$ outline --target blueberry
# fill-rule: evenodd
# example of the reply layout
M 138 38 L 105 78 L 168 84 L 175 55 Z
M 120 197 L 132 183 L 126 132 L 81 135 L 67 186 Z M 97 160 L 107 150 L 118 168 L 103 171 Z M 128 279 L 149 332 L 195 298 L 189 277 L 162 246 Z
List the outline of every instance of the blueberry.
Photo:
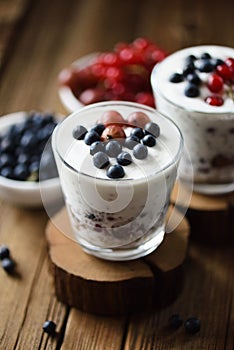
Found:
M 205 52 L 201 54 L 201 59 L 210 59 L 211 57 L 211 55 L 209 53 Z
M 86 133 L 84 138 L 84 142 L 88 145 L 90 145 L 94 142 L 96 141 L 100 141 L 100 135 L 95 131 L 90 131 Z
M 0 260 L 3 260 L 5 258 L 9 258 L 10 255 L 10 251 L 8 247 L 4 245 L 0 246 Z
M 182 317 L 178 314 L 174 314 L 170 316 L 169 320 L 168 324 L 169 322 L 169 327 L 174 329 L 178 329 L 183 323 L 183 321 Z
M 109 165 L 109 159 L 107 155 L 103 152 L 96 152 L 98 153 L 94 154 L 93 158 L 93 162 L 94 164 L 97 168 L 102 169 Z
M 131 136 L 134 136 L 138 138 L 138 139 L 142 139 L 144 136 L 145 135 L 143 129 L 141 128 L 136 127 L 138 128 L 133 128 L 131 132 Z
M 111 157 L 115 157 L 122 151 L 122 147 L 120 143 L 119 142 L 115 140 L 112 140 L 110 141 L 106 144 L 105 149 L 106 153 Z
M 195 55 L 191 54 L 192 55 L 187 56 L 185 60 L 186 63 L 188 63 L 196 61 L 196 59 L 197 59 Z
M 0 175 L 7 178 L 12 178 L 13 176 L 13 170 L 11 166 L 7 166 L 0 169 Z
M 104 152 L 105 150 L 105 145 L 104 143 L 100 141 L 95 141 L 97 142 L 93 142 L 90 146 L 90 154 L 93 155 L 97 153 L 98 152 Z
M 0 156 L 0 166 L 1 168 L 12 164 L 14 163 L 14 159 L 12 155 L 7 153 L 2 153 Z
M 20 141 L 20 145 L 25 148 L 31 148 L 35 147 L 38 141 L 34 133 L 33 132 L 28 130 L 27 132 L 26 130 L 22 137 Z
M 29 171 L 26 165 L 27 164 L 18 164 L 18 166 L 17 164 L 13 170 L 13 175 L 14 179 L 19 180 L 26 180 L 29 175 Z
M 223 65 L 225 62 L 221 59 L 217 58 L 219 59 L 212 58 L 214 59 L 211 59 L 211 62 L 215 69 L 218 65 Z
M 91 131 L 95 131 L 96 132 L 101 136 L 103 132 L 105 129 L 105 125 L 100 123 L 98 124 L 96 124 L 93 128 L 92 126 Z
M 196 65 L 197 69 L 201 72 L 203 72 L 207 73 L 212 72 L 214 68 L 211 60 L 207 59 L 202 59 L 204 60 L 199 60 Z
M 185 88 L 184 92 L 185 94 L 185 96 L 190 97 L 198 97 L 200 93 L 199 91 L 199 87 L 198 89 L 197 85 L 189 83 Z
M 56 325 L 53 321 L 49 320 L 47 321 L 43 324 L 43 328 L 42 326 L 44 332 L 50 335 L 54 335 L 56 332 Z
M 110 178 L 120 178 L 124 177 L 125 173 L 123 167 L 121 165 L 117 164 L 110 166 L 107 171 L 107 176 Z
M 149 134 L 145 136 L 142 140 L 143 144 L 149 147 L 152 147 L 156 145 L 156 141 L 155 137 Z
M 121 152 L 117 157 L 117 160 L 118 164 L 123 165 L 121 166 L 125 166 L 131 164 L 132 160 L 132 159 L 131 155 L 127 152 L 123 151 L 125 152 Z
M 138 137 L 131 135 L 133 136 L 128 136 L 125 140 L 125 146 L 130 149 L 133 149 L 135 145 L 138 145 L 136 144 L 140 143 L 140 139 Z
M 160 135 L 160 129 L 159 125 L 153 122 L 150 122 L 145 125 L 145 134 L 150 134 L 156 138 Z
M 186 78 L 187 78 L 187 81 L 191 83 L 196 85 L 200 85 L 201 81 L 200 77 L 197 75 L 199 74 L 193 73 L 192 74 L 188 74 Z
M 15 262 L 10 258 L 5 258 L 3 259 L 1 264 L 3 269 L 8 273 L 10 274 L 13 273 L 13 272 L 15 268 Z
M 169 80 L 170 82 L 175 83 L 179 83 L 183 81 L 183 75 L 179 73 L 174 73 L 170 76 Z
M 142 144 L 137 144 L 133 149 L 133 156 L 134 154 L 135 158 L 140 159 L 145 159 L 147 157 L 148 153 L 148 151 L 147 146 L 146 146 Z
M 80 140 L 84 139 L 85 136 L 87 132 L 87 130 L 84 126 L 80 125 L 78 125 L 73 129 L 72 134 L 72 135 L 75 139 Z
M 188 63 L 184 66 L 183 71 L 183 76 L 185 77 L 189 74 L 194 73 L 195 69 L 194 61 L 193 63 L 192 61 Z
M 192 317 L 188 318 L 185 322 L 184 327 L 185 325 L 185 329 L 188 334 L 194 334 L 198 332 L 200 330 L 201 324 L 200 320 L 195 317 Z

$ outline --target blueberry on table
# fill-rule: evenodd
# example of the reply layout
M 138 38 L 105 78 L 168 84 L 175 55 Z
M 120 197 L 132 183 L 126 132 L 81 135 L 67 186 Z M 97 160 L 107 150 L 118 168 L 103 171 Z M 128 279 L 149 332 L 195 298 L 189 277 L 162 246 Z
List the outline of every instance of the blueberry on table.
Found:
M 185 94 L 185 96 L 190 97 L 198 97 L 200 93 L 198 86 L 194 84 L 189 83 L 185 88 L 184 92 Z
M 77 125 L 73 130 L 72 134 L 75 139 L 80 140 L 84 139 L 85 136 L 87 132 L 87 130 L 84 126 L 80 125 Z
M 106 144 L 105 149 L 106 153 L 111 157 L 115 157 L 122 151 L 122 147 L 120 143 L 119 142 L 115 140 L 112 140 L 110 141 Z
M 9 258 L 10 254 L 10 250 L 9 249 L 6 245 L 2 245 L 1 247 L 0 245 L 0 260 L 3 260 L 5 258 Z
M 148 151 L 147 146 L 146 146 L 142 144 L 137 144 L 133 149 L 133 154 L 136 159 L 141 159 L 141 160 L 146 158 L 148 154 Z
M 131 155 L 127 152 L 124 151 L 122 152 L 117 156 L 117 160 L 118 164 L 123 165 L 121 166 L 126 166 L 132 163 L 132 159 Z
M 168 323 L 170 328 L 174 329 L 178 329 L 183 323 L 183 321 L 182 317 L 178 314 L 174 314 L 170 316 Z
M 133 135 L 132 136 L 128 136 L 125 140 L 125 147 L 127 147 L 127 148 L 132 150 L 134 147 L 135 146 L 139 143 L 140 143 L 140 139 L 137 137 Z
M 143 130 L 144 129 L 140 128 L 136 127 L 138 128 L 133 128 L 131 132 L 131 136 L 135 136 L 139 139 L 142 139 L 144 136 L 145 135 Z
M 90 146 L 90 154 L 93 155 L 97 153 L 98 152 L 104 152 L 105 150 L 105 145 L 104 143 L 100 141 L 97 141 L 93 143 Z
M 109 159 L 107 155 L 103 152 L 96 152 L 98 153 L 94 154 L 93 159 L 93 163 L 97 168 L 102 169 L 109 165 Z
M 145 125 L 145 134 L 150 134 L 156 138 L 160 135 L 160 129 L 159 125 L 153 122 L 150 122 Z
M 184 325 L 185 327 L 186 332 L 191 335 L 196 333 L 199 332 L 200 328 L 201 328 L 201 324 L 200 320 L 195 317 L 191 317 L 186 320 Z
M 118 164 L 113 164 L 115 165 L 110 166 L 107 171 L 107 176 L 110 178 L 116 179 L 119 178 L 123 178 L 125 174 L 124 170 L 122 166 Z
M 15 267 L 15 263 L 11 258 L 7 257 L 3 259 L 1 263 L 2 267 L 6 272 L 10 274 L 14 272 Z
M 169 80 L 170 82 L 175 83 L 179 83 L 183 81 L 183 79 L 184 79 L 182 74 L 178 73 L 174 73 L 170 76 Z
M 56 331 L 56 325 L 53 321 L 49 320 L 48 320 L 44 322 L 43 327 L 42 327 L 44 332 L 50 335 L 55 335 Z
M 100 135 L 95 131 L 90 131 L 86 133 L 84 138 L 84 142 L 88 145 L 90 145 L 94 142 L 96 141 L 100 141 Z

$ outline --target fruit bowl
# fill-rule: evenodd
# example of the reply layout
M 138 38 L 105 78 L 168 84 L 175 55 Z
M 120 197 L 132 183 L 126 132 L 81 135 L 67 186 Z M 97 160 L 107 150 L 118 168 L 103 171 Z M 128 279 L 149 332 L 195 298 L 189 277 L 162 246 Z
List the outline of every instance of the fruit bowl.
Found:
M 130 43 L 118 43 L 114 46 L 113 51 L 94 53 L 84 56 L 80 58 L 67 67 L 61 70 L 58 77 L 59 89 L 59 95 L 62 103 L 69 112 L 73 112 L 86 105 L 98 102 L 117 100 L 135 102 L 150 106 L 155 108 L 155 103 L 150 82 L 150 77 L 153 67 L 167 56 L 166 52 L 151 41 L 145 38 L 138 38 Z
M 39 165 L 38 174 L 40 169 L 40 175 L 36 182 L 32 177 L 32 179 L 22 180 L 14 178 L 8 175 L 7 172 L 8 165 L 16 164 L 15 155 L 15 151 L 12 151 L 15 156 L 10 158 L 10 162 L 6 163 L 5 167 L 3 163 L 6 162 L 6 147 L 12 147 L 12 145 L 6 145 L 6 141 L 4 137 L 9 130 L 15 127 L 20 127 L 29 117 L 30 113 L 22 111 L 5 115 L 5 116 L 0 117 L 0 198 L 8 203 L 18 206 L 32 208 L 52 205 L 62 199 L 62 193 L 60 185 L 60 181 L 57 175 L 55 177 L 47 178 L 41 169 L 41 165 Z M 22 158 L 21 159 L 23 166 L 28 163 L 24 158 L 26 153 L 22 153 L 17 156 Z M 62 119 L 62 116 L 55 116 L 57 121 Z M 45 150 L 42 150 L 42 160 Z M 48 148 L 47 143 L 44 149 Z

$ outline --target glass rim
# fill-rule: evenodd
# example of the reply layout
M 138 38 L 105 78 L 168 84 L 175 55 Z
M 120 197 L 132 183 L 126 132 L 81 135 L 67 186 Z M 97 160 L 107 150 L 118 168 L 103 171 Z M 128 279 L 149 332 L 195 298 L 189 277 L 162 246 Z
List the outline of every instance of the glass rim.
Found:
M 78 110 L 72 113 L 60 123 L 56 126 L 53 132 L 52 137 L 55 146 L 55 150 L 59 158 L 64 165 L 77 174 L 94 179 L 102 181 L 117 182 L 121 182 L 126 183 L 129 181 L 141 181 L 143 177 L 135 178 L 131 177 L 127 178 L 122 178 L 112 179 L 95 176 L 86 173 L 78 170 L 74 168 L 74 167 L 64 160 L 62 155 L 59 151 L 57 145 L 58 144 L 57 140 L 58 132 L 61 127 L 61 125 L 65 122 L 67 118 L 73 118 L 84 111 L 95 108 L 96 107 L 100 108 L 108 106 L 116 106 L 116 105 L 129 107 L 134 107 L 145 110 L 151 113 L 157 114 L 171 124 L 172 124 L 178 135 L 179 139 L 178 145 L 178 149 L 173 159 L 168 162 L 165 166 L 147 176 L 147 180 L 154 176 L 163 172 L 170 168 L 173 164 L 177 164 L 177 163 L 181 156 L 183 150 L 184 144 L 184 139 L 181 131 L 177 125 L 172 119 L 153 108 L 139 103 L 127 101 L 105 101 L 103 102 L 99 102 L 95 103 L 85 106 Z

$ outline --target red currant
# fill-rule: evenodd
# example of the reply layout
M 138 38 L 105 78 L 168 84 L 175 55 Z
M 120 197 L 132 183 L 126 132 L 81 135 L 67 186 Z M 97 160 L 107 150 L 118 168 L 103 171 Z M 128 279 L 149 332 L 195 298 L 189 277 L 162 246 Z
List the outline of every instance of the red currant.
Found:
M 232 69 L 225 64 L 221 64 L 223 65 L 218 65 L 216 69 L 218 75 L 219 75 L 225 80 L 231 80 L 233 76 L 233 72 Z
M 79 96 L 80 102 L 86 105 L 97 102 L 101 102 L 103 99 L 103 95 L 104 95 L 103 91 L 97 88 L 91 88 L 89 89 L 83 90 Z
M 205 102 L 209 104 L 209 105 L 216 106 L 222 106 L 224 102 L 223 98 L 220 96 L 208 96 L 207 98 L 206 96 Z
M 155 106 L 154 98 L 151 92 L 139 92 L 136 96 L 135 101 L 142 104 L 147 105 L 154 108 Z
M 229 57 L 229 59 L 228 57 L 225 61 L 226 65 L 232 69 L 234 73 L 234 58 Z
M 223 78 L 220 76 L 214 73 L 215 74 L 211 74 L 208 78 L 208 82 L 207 85 L 210 91 L 212 92 L 216 92 L 216 93 L 221 91 L 223 87 Z

